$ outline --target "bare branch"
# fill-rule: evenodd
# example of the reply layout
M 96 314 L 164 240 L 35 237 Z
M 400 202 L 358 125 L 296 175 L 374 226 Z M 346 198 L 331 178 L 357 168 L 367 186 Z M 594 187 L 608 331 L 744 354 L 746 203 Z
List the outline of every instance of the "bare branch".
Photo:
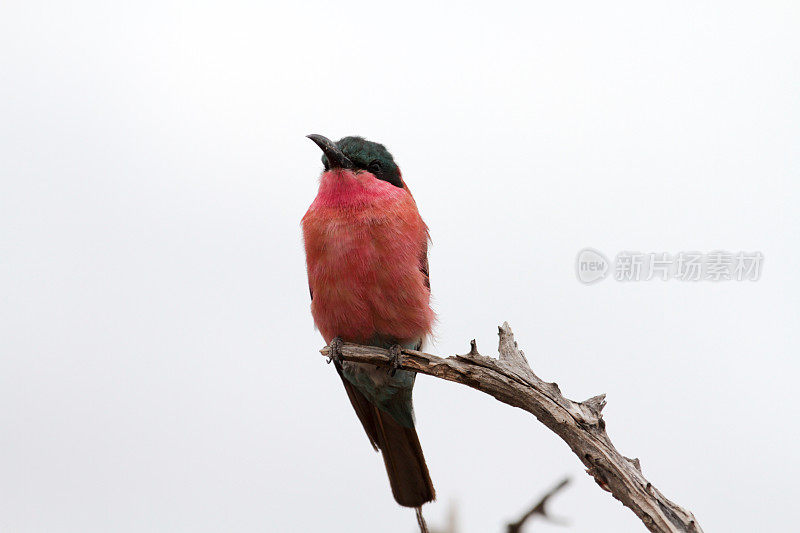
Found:
M 529 412 L 561 438 L 581 460 L 598 484 L 635 513 L 650 531 L 661 533 L 703 533 L 692 513 L 669 500 L 643 476 L 638 459 L 629 459 L 616 450 L 607 434 L 601 412 L 605 402 L 603 394 L 577 403 L 564 397 L 557 384 L 543 381 L 533 373 L 523 353 L 518 348 L 510 327 L 505 323 L 499 329 L 499 359 L 480 355 L 473 341 L 469 354 L 444 358 L 412 350 L 402 350 L 401 368 L 463 384 L 491 395 L 502 402 Z M 380 365 L 389 365 L 389 353 L 386 349 L 345 343 L 341 351 L 344 360 Z M 327 357 L 327 347 L 320 351 Z
M 421 533 L 429 533 L 429 528 L 428 530 L 427 524 L 423 516 L 422 512 L 421 507 L 415 507 L 415 513 L 419 528 Z
M 443 527 L 431 529 L 431 533 L 459 533 L 458 522 L 458 515 L 457 506 L 455 502 L 451 501 L 449 506 L 446 523 Z
M 539 515 L 549 520 L 554 521 L 547 511 L 546 505 L 550 498 L 566 486 L 569 482 L 569 478 L 565 478 L 558 484 L 545 494 L 534 506 L 515 522 L 507 524 L 507 533 L 521 533 L 522 527 L 528 519 L 535 515 Z

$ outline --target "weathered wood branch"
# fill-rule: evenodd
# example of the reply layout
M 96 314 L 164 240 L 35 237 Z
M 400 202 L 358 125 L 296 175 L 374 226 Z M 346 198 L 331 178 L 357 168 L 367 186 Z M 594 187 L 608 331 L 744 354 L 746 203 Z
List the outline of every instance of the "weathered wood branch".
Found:
M 443 358 L 413 350 L 402 350 L 401 368 L 463 384 L 491 395 L 502 402 L 529 412 L 561 438 L 581 460 L 597 483 L 634 512 L 650 531 L 661 533 L 703 533 L 692 513 L 669 500 L 644 477 L 638 459 L 629 459 L 618 452 L 607 435 L 601 412 L 605 404 L 605 395 L 596 396 L 582 402 L 575 402 L 563 396 L 557 384 L 545 382 L 535 375 L 517 344 L 508 323 L 504 323 L 499 329 L 499 358 L 481 356 L 473 339 L 469 353 Z M 379 365 L 389 365 L 389 351 L 381 348 L 345 343 L 341 351 L 343 360 Z M 330 353 L 327 347 L 320 351 L 327 357 Z

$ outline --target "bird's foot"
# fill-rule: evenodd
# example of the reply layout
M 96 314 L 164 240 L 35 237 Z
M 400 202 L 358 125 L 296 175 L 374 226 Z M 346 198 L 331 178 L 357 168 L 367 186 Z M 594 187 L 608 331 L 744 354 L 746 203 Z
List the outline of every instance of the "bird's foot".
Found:
M 337 336 L 332 339 L 328 346 L 328 359 L 327 361 L 328 365 L 332 361 L 341 366 L 343 359 L 342 348 L 344 343 L 342 339 Z
M 394 376 L 397 371 L 401 367 L 403 355 L 402 354 L 402 347 L 398 344 L 393 344 L 389 349 L 389 355 L 390 359 L 389 372 L 390 376 Z

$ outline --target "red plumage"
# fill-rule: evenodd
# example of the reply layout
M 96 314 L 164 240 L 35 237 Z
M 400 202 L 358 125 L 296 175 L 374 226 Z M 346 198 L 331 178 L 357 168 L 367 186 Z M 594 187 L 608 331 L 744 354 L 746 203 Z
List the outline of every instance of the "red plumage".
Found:
M 316 325 L 328 344 L 335 336 L 350 342 L 385 346 L 396 344 L 419 348 L 423 338 L 431 332 L 434 318 L 430 303 L 427 254 L 428 230 L 419 214 L 414 199 L 397 171 L 401 186 L 386 181 L 363 169 L 334 168 L 322 173 L 318 194 L 302 221 L 309 283 L 312 299 L 311 310 Z M 351 402 L 373 446 L 381 450 L 395 499 L 402 505 L 417 508 L 436 497 L 414 425 L 411 401 L 414 373 L 400 370 L 396 377 L 390 377 L 386 368 L 379 369 L 355 363 L 345 363 L 337 367 Z
M 335 169 L 322 174 L 318 194 L 302 221 L 310 289 L 313 296 L 311 308 L 315 323 L 327 343 L 337 335 L 346 341 L 366 344 L 377 335 L 391 337 L 401 345 L 431 333 L 435 315 L 430 307 L 430 292 L 427 274 L 427 252 L 428 230 L 407 187 L 398 187 L 376 178 L 370 172 Z

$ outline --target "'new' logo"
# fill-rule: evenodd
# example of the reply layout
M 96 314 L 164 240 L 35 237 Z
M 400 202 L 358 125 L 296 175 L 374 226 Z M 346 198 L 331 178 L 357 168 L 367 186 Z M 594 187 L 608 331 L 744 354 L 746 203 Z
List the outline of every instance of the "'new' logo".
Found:
M 609 271 L 609 260 L 600 252 L 591 248 L 585 248 L 578 253 L 576 260 L 576 274 L 578 278 L 582 283 L 589 284 L 595 283 L 605 278 Z

